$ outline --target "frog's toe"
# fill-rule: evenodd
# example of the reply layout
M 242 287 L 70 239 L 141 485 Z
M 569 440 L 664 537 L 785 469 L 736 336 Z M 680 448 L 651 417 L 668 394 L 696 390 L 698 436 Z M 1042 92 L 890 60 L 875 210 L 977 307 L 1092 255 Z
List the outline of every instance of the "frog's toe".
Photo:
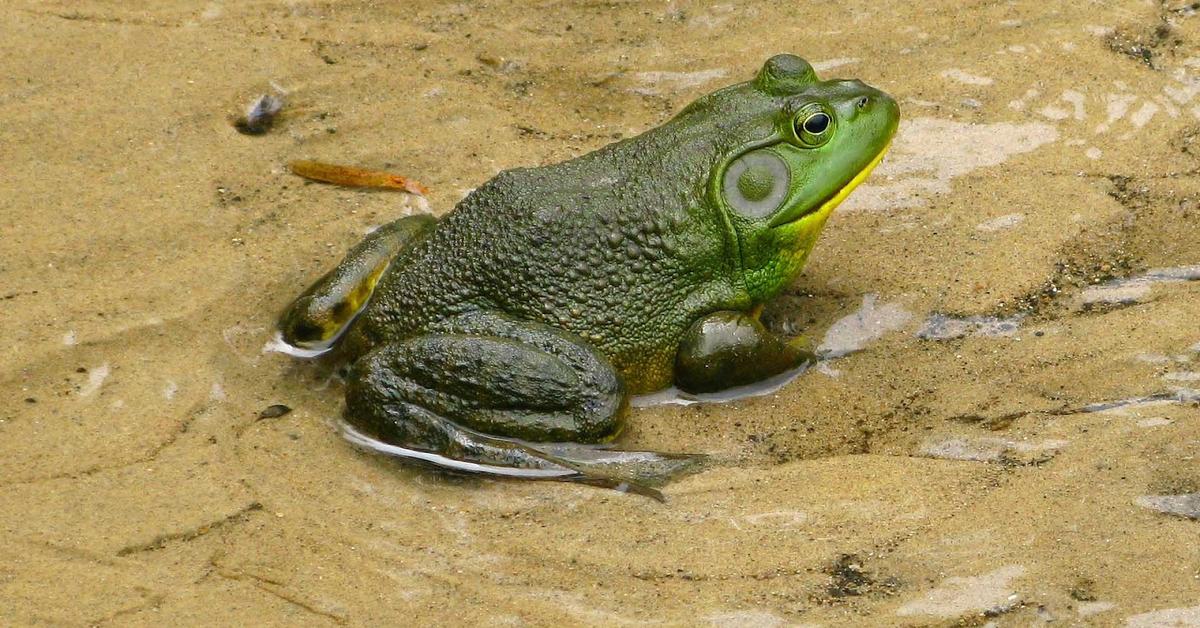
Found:
M 441 442 L 442 453 L 429 450 L 428 439 L 421 445 L 414 444 L 412 448 L 400 446 L 362 432 L 349 422 L 343 422 L 340 426 L 341 435 L 357 447 L 413 463 L 430 466 L 445 471 L 473 474 L 481 474 L 522 479 L 548 479 L 573 480 L 581 477 L 580 472 L 567 466 L 558 464 L 532 451 L 528 451 L 515 442 L 478 435 L 471 435 L 432 415 L 426 415 L 421 420 L 427 430 L 439 434 L 432 439 Z M 408 413 L 421 414 L 419 409 L 409 408 Z
M 556 480 L 583 484 L 646 496 L 664 502 L 665 498 L 659 489 L 674 480 L 700 471 L 708 466 L 709 457 L 701 455 L 611 450 L 576 444 L 532 444 L 491 437 L 457 429 L 448 423 L 426 416 L 432 420 L 429 426 L 441 433 L 446 445 L 442 453 L 399 446 L 361 432 L 350 423 L 344 422 L 339 426 L 343 437 L 359 448 L 399 459 L 409 463 L 429 466 L 445 472 L 487 475 L 504 478 L 531 480 Z
M 586 476 L 582 481 L 596 483 L 607 479 L 615 488 L 622 483 L 646 487 L 662 487 L 674 480 L 702 471 L 711 465 L 709 456 L 702 454 L 683 454 L 621 450 L 600 446 L 571 443 L 538 443 L 528 445 L 563 466 L 571 468 Z

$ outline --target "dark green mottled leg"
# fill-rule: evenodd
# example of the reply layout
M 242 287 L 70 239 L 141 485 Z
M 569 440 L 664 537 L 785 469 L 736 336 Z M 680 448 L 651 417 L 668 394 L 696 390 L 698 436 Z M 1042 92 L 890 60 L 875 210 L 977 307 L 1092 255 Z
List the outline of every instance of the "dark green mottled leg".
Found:
M 720 311 L 709 315 L 693 324 L 685 334 L 676 358 L 675 383 L 682 390 L 695 393 L 715 391 L 756 382 L 798 367 L 807 361 L 814 361 L 815 357 L 810 351 L 780 338 L 766 330 L 756 317 L 742 312 Z
M 435 332 L 378 348 L 354 363 L 348 378 L 346 420 L 360 431 L 392 447 L 430 455 L 396 455 L 423 460 L 451 469 L 523 477 L 564 479 L 615 485 L 625 482 L 657 484 L 696 464 L 692 457 L 667 456 L 648 452 L 621 452 L 585 445 L 609 441 L 619 433 L 627 406 L 627 394 L 618 375 L 602 356 L 576 338 L 554 328 L 494 314 L 472 314 L 442 324 Z
M 313 284 L 287 308 L 281 317 L 279 326 L 283 342 L 307 351 L 320 351 L 331 346 L 368 301 L 378 280 L 393 258 L 429 232 L 436 223 L 436 219 L 428 214 L 402 218 L 379 228 L 350 250 L 339 264 Z

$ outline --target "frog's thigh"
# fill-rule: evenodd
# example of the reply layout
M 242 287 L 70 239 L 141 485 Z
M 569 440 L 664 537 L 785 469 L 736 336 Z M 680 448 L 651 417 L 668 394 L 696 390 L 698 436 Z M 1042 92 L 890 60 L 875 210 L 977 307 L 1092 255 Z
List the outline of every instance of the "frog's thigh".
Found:
M 368 301 L 378 280 L 392 259 L 429 231 L 437 220 L 428 214 L 402 218 L 379 228 L 350 250 L 338 265 L 314 283 L 287 308 L 280 319 L 280 328 L 284 342 L 306 349 L 322 349 L 332 344 Z
M 815 357 L 810 352 L 787 342 L 766 330 L 758 319 L 743 312 L 721 311 L 709 315 L 695 322 L 685 334 L 677 354 L 675 368 L 675 383 L 680 389 L 691 392 L 709 392 L 756 382 L 794 368 Z
M 448 325 L 442 331 L 376 349 L 358 361 L 351 370 L 347 392 L 347 420 L 390 444 L 442 453 L 465 435 L 446 428 L 450 425 L 484 435 L 538 442 L 600 442 L 617 435 L 627 402 L 624 387 L 613 369 L 598 353 L 575 338 L 547 326 L 513 321 L 507 317 L 491 316 L 488 325 Z M 421 409 L 420 415 L 410 412 L 412 406 Z

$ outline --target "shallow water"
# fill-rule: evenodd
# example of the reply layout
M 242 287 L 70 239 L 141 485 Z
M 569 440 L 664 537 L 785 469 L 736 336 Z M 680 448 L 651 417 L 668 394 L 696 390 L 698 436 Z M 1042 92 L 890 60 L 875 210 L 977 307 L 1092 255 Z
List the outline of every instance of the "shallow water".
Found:
M 879 339 L 888 333 L 904 328 L 912 318 L 912 314 L 896 303 L 878 304 L 878 295 L 872 293 L 863 296 L 862 303 L 858 310 L 833 322 L 825 332 L 823 339 L 816 349 L 816 353 L 824 359 L 838 358 L 863 349 L 870 343 Z
M 1178 267 L 1152 269 L 1137 276 L 1111 280 L 1102 284 L 1087 287 L 1081 294 L 1080 299 L 1084 305 L 1106 304 L 1123 305 L 1139 302 L 1149 297 L 1155 284 L 1200 280 L 1200 266 L 1182 266 Z
M 917 332 L 917 337 L 925 339 L 942 340 L 957 339 L 970 335 L 988 337 L 1011 337 L 1019 330 L 1022 315 L 1004 318 L 993 316 L 982 316 L 952 317 L 936 313 L 929 316 Z
M 1200 19 L 1180 3 L 784 3 L 247 3 L 89 4 L 16 0 L 0 13 L 0 154 L 0 323 L 10 336 L 0 352 L 0 615 L 10 624 L 436 624 L 899 625 L 1185 625 L 1198 622 L 1195 497 L 1200 488 L 1200 417 L 1193 374 L 1200 372 L 1200 182 Z M 825 361 L 753 397 L 634 409 L 619 449 L 709 454 L 712 466 L 662 489 L 666 502 L 573 484 L 449 476 L 356 449 L 325 418 L 341 415 L 341 385 L 325 365 L 264 351 L 281 308 L 373 226 L 427 207 L 439 214 L 501 169 L 563 160 L 656 125 L 703 92 L 752 75 L 767 56 L 787 49 L 815 61 L 823 76 L 858 77 L 897 96 L 905 117 L 889 157 L 833 216 L 804 274 L 763 316 L 774 328 L 811 337 Z M 391 169 L 431 187 L 429 200 L 302 183 L 284 168 L 296 158 Z M 248 101 L 285 91 L 286 108 L 271 132 L 251 138 L 230 126 Z M 260 419 L 276 403 L 294 411 Z

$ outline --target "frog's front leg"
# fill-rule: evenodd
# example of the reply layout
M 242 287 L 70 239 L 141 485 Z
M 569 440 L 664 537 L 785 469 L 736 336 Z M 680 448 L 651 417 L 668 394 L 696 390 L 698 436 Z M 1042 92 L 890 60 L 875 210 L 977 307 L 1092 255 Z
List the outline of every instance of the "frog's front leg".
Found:
M 431 230 L 437 221 L 432 215 L 424 214 L 402 218 L 376 229 L 350 250 L 339 264 L 319 279 L 289 305 L 281 317 L 279 326 L 282 341 L 308 355 L 316 355 L 330 348 L 368 301 L 377 282 L 392 260 Z
M 604 484 L 657 485 L 697 465 L 697 457 L 611 450 L 594 445 L 611 440 L 620 432 L 628 404 L 625 388 L 607 359 L 576 337 L 548 326 L 490 313 L 468 314 L 438 325 L 431 333 L 377 348 L 354 363 L 348 378 L 346 420 L 357 429 L 389 446 L 375 449 L 433 463 L 448 469 L 519 477 L 564 479 Z
M 676 357 L 675 372 L 675 383 L 682 390 L 695 393 L 710 392 L 756 382 L 798 367 L 808 361 L 815 361 L 815 355 L 795 342 L 789 343 L 768 331 L 754 315 L 733 311 L 717 311 L 695 322 L 685 334 Z

